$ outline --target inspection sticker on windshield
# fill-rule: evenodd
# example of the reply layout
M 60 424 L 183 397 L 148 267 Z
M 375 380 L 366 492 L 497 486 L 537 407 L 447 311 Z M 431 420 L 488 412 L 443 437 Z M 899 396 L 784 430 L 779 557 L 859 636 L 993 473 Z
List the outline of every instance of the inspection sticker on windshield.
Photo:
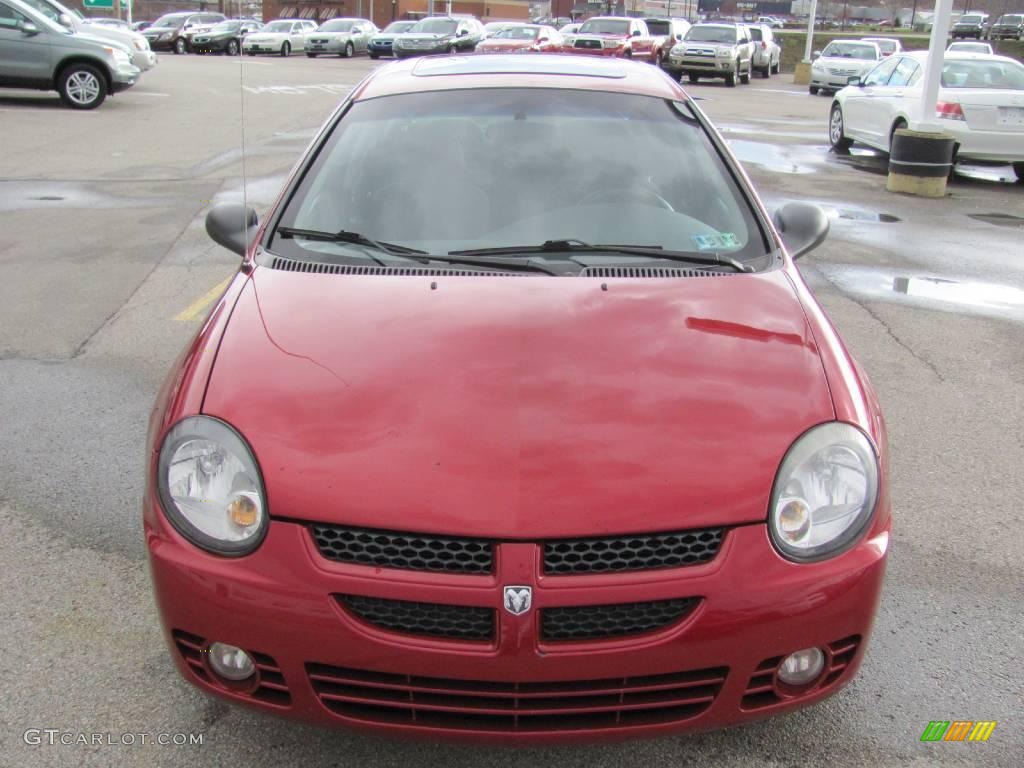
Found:
M 719 250 L 740 247 L 740 242 L 734 233 L 720 233 L 711 235 L 695 235 L 692 239 L 699 250 Z

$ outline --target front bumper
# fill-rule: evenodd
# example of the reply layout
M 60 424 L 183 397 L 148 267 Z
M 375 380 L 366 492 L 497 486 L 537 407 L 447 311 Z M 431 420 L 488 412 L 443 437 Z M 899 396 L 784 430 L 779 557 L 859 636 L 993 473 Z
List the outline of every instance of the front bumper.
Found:
M 431 48 L 404 48 L 397 46 L 393 47 L 392 52 L 395 57 L 401 59 L 422 56 L 447 54 L 448 44 Z
M 141 73 L 140 69 L 133 65 L 115 67 L 111 74 L 111 92 L 116 93 L 121 92 L 135 85 Z
M 147 38 L 151 51 L 172 51 L 173 49 L 174 42 L 176 38 L 173 37 L 166 40 L 162 40 L 154 38 Z
M 322 43 L 311 41 L 307 41 L 305 45 L 305 50 L 307 53 L 330 54 L 340 54 L 344 51 L 347 40 L 338 40 L 332 39 Z
M 247 41 L 243 41 L 241 50 L 245 53 L 266 53 L 279 54 L 285 41 L 275 42 L 263 42 L 251 43 Z
M 624 55 L 625 51 L 625 47 L 605 48 L 577 48 L 573 46 L 566 46 L 560 49 L 561 53 L 580 55 L 585 55 L 607 57 L 620 57 Z
M 735 71 L 735 61 L 730 58 L 715 58 L 703 57 L 699 58 L 674 55 L 670 54 L 665 60 L 664 67 L 676 72 L 691 73 L 720 77 Z
M 226 52 L 229 42 L 235 38 L 228 37 L 223 38 L 214 38 L 206 40 L 193 40 L 192 45 L 192 51 L 199 53 L 219 53 Z
M 838 90 L 846 87 L 849 83 L 850 78 L 859 75 L 836 75 L 826 72 L 816 71 L 812 70 L 810 85 L 821 88 Z
M 371 40 L 368 44 L 368 52 L 383 55 L 392 55 L 393 41 L 378 41 L 376 42 Z
M 140 51 L 138 50 L 133 51 L 132 61 L 133 65 L 143 72 L 147 71 L 155 67 L 157 60 L 156 54 L 151 50 Z
M 152 493 L 145 508 L 147 546 L 156 598 L 173 657 L 183 677 L 208 693 L 281 716 L 327 726 L 345 725 L 374 731 L 472 740 L 549 742 L 629 738 L 726 726 L 806 706 L 833 694 L 851 680 L 863 657 L 882 586 L 889 535 L 888 509 L 866 540 L 836 558 L 810 566 L 787 562 L 774 551 L 763 523 L 731 528 L 714 560 L 703 564 L 657 571 L 566 576 L 539 575 L 539 547 L 534 543 L 501 543 L 493 575 L 467 575 L 414 572 L 339 563 L 322 558 L 306 526 L 274 519 L 263 544 L 252 555 L 232 560 L 205 554 L 184 541 L 164 518 Z M 558 606 L 603 605 L 684 597 L 700 596 L 699 606 L 678 623 L 646 634 L 606 641 L 540 641 L 539 612 Z M 331 596 L 340 594 L 494 608 L 499 615 L 494 642 L 443 640 L 390 631 L 359 621 Z M 244 691 L 220 684 L 210 673 L 202 649 L 210 641 L 228 642 L 254 652 L 260 669 L 259 686 Z M 783 655 L 811 646 L 825 648 L 830 663 L 818 685 L 800 695 L 776 692 L 772 673 Z M 502 587 L 509 584 L 533 586 L 533 608 L 518 617 L 502 610 Z M 672 685 L 686 701 L 649 713 L 645 708 Z M 601 697 L 584 699 L 580 687 L 603 690 Z M 599 718 L 586 705 L 603 707 Z

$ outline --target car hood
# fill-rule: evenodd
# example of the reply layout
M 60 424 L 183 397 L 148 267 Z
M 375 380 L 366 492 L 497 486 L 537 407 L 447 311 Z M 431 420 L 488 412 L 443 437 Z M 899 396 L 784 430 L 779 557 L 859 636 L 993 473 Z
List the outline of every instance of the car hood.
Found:
M 826 378 L 801 305 L 784 272 L 671 279 L 606 280 L 585 278 L 348 276 L 304 274 L 257 267 L 233 309 L 208 385 L 202 412 L 229 422 L 249 440 L 263 473 L 271 516 L 385 529 L 509 538 L 657 531 L 764 521 L 775 472 L 791 443 L 810 426 L 835 418 Z
M 346 39 L 352 37 L 353 32 L 323 32 L 313 31 L 305 34 L 305 38 L 330 39 L 336 40 L 341 39 Z
M 99 46 L 105 48 L 116 48 L 132 57 L 133 53 L 132 47 L 127 43 L 105 36 L 93 34 L 93 30 L 91 29 L 87 32 L 77 32 L 70 36 L 77 40 L 88 44 L 91 46 Z
M 491 38 L 481 42 L 476 50 L 505 51 L 519 50 L 537 45 L 536 40 L 525 40 L 497 39 Z
M 406 34 L 397 35 L 396 41 L 404 42 L 437 42 L 455 38 L 453 34 L 434 33 L 426 34 Z
M 873 60 L 857 59 L 839 56 L 835 57 L 831 56 L 826 57 L 824 56 L 818 58 L 814 63 L 822 66 L 837 67 L 848 69 L 871 67 L 877 64 L 881 60 Z
M 289 37 L 291 33 L 285 32 L 257 32 L 245 36 L 246 41 L 253 42 L 260 42 L 281 40 Z

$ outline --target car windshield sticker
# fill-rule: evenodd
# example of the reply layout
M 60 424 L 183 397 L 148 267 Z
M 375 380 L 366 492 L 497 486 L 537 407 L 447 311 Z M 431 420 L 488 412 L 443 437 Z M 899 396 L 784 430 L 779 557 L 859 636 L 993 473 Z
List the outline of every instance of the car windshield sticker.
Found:
M 714 250 L 734 248 L 739 248 L 741 244 L 735 234 L 731 233 L 718 233 L 720 234 L 699 235 L 695 235 L 692 239 L 699 250 Z

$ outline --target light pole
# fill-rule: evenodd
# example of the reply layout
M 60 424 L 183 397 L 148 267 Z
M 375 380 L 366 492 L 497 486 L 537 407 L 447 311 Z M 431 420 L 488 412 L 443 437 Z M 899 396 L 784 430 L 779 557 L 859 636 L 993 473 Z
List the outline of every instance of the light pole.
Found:
M 817 0 L 811 0 L 805 49 L 803 63 L 809 64 L 811 59 L 815 18 L 817 9 Z

